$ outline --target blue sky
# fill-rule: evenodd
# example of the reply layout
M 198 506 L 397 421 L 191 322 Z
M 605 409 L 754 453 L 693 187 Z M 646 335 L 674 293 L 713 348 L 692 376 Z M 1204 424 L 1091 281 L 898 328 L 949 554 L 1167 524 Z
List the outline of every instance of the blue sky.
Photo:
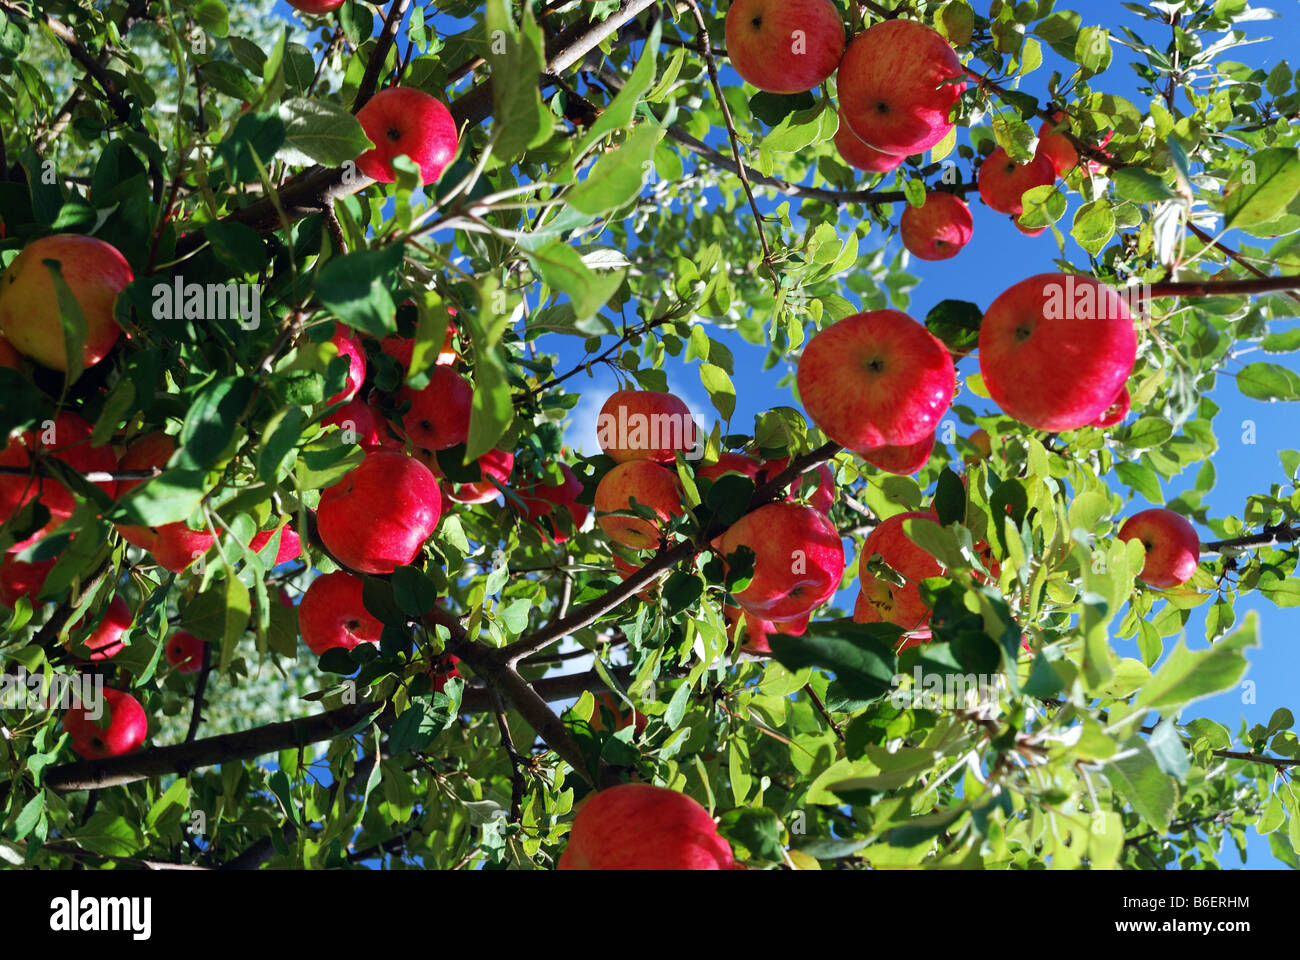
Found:
M 972 194 L 969 199 L 974 219 L 974 239 L 954 260 L 932 263 L 913 260 L 906 269 L 923 280 L 913 292 L 909 312 L 920 320 L 940 300 L 953 298 L 972 301 L 985 308 L 1000 292 L 1026 276 L 1057 269 L 1055 261 L 1061 254 L 1049 231 L 1034 239 L 1021 235 L 1007 218 L 988 209 Z M 1216 421 L 1220 450 L 1216 458 L 1219 482 L 1203 501 L 1213 516 L 1241 515 L 1248 494 L 1267 493 L 1270 483 L 1286 482 L 1276 451 L 1300 446 L 1294 408 L 1242 398 L 1230 377 L 1221 376 L 1211 396 L 1222 409 Z M 1295 639 L 1300 620 L 1300 609 L 1280 610 L 1257 594 L 1238 600 L 1237 622 L 1251 609 L 1260 612 L 1261 646 L 1247 653 L 1251 666 L 1246 678 L 1255 684 L 1255 703 L 1243 703 L 1242 692 L 1234 690 L 1192 706 L 1186 716 L 1208 716 L 1228 726 L 1235 736 L 1241 724 L 1266 723 L 1276 706 L 1298 708 L 1294 679 L 1300 674 L 1300 648 Z M 736 432 L 750 432 L 754 414 L 791 401 L 790 391 L 777 385 L 790 368 L 762 369 L 766 349 L 749 344 L 733 333 L 709 331 L 734 352 L 737 408 L 731 424 Z M 1283 18 L 1244 25 L 1248 36 L 1274 39 L 1228 53 L 1225 57 L 1267 69 L 1300 47 L 1300 16 L 1290 4 Z M 1161 46 L 1169 31 L 1140 19 L 1116 0 L 1091 0 L 1057 5 L 1081 11 L 1085 24 L 1124 25 Z M 595 379 L 583 383 L 584 400 L 576 410 L 567 437 L 572 444 L 594 452 L 594 415 L 606 396 L 616 388 L 613 374 L 597 372 Z M 1141 108 L 1129 50 L 1113 43 L 1115 59 L 1107 72 L 1093 81 L 1094 86 L 1131 99 Z M 669 359 L 668 374 L 670 384 L 697 413 L 714 416 L 694 368 Z M 1044 66 L 1023 80 L 1021 90 L 1045 99 L 1047 78 L 1054 68 L 1068 74 L 1069 67 L 1044 44 Z M 582 359 L 581 340 L 550 335 L 539 343 L 541 349 L 560 354 L 559 370 L 566 370 Z M 1276 866 L 1266 839 L 1249 832 L 1249 868 Z M 1205 647 L 1204 614 L 1208 604 L 1193 612 L 1185 639 L 1192 648 Z M 1167 498 L 1191 487 L 1194 470 L 1164 487 Z M 1087 263 L 1086 255 L 1067 238 L 1065 257 L 1075 263 Z M 1233 843 L 1227 842 L 1221 860 L 1224 867 L 1240 865 Z M 1114 647 L 1122 656 L 1137 656 L 1135 641 L 1115 640 Z M 991 409 L 986 402 L 967 393 L 960 401 L 978 410 Z M 959 375 L 978 371 L 978 360 L 968 359 L 958 365 Z M 886 239 L 878 231 L 862 243 L 865 252 Z M 1243 423 L 1254 423 L 1254 444 L 1243 442 Z M 1126 513 L 1151 506 L 1138 497 Z M 1226 241 L 1237 247 L 1253 240 L 1229 236 Z M 769 197 L 760 199 L 765 212 L 777 206 Z M 736 76 L 724 68 L 724 83 L 738 83 Z M 1294 357 L 1269 358 L 1295 368 Z M 852 605 L 852 591 L 845 591 L 838 602 Z M 291 13 L 281 1 L 274 9 L 282 15 Z M 900 249 L 896 237 L 889 238 L 892 250 Z M 1209 530 L 1200 529 L 1202 539 L 1213 539 Z M 1074 203 L 1063 222 L 1068 226 Z

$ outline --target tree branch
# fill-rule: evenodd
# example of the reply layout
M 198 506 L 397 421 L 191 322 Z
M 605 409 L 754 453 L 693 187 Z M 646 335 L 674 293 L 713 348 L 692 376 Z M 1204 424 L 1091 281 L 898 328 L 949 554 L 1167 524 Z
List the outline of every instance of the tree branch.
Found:
M 352 106 L 352 113 L 357 113 L 374 95 L 381 70 L 392 47 L 402 20 L 410 4 L 410 0 L 392 0 L 390 7 L 376 46 L 367 64 Z

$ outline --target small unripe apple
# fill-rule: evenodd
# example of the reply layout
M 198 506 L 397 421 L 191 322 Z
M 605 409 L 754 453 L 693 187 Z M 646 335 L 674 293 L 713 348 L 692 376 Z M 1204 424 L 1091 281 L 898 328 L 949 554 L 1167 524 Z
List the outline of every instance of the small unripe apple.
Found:
M 399 566 L 410 563 L 436 528 L 442 512 L 442 496 L 436 479 L 426 466 L 415 459 L 393 450 L 377 449 L 367 452 L 362 462 L 333 485 L 322 491 L 317 512 L 318 532 L 327 549 L 342 563 L 360 573 L 390 574 Z
M 95 712 L 76 700 L 65 714 L 62 721 L 63 729 L 69 734 L 72 750 L 85 759 L 102 759 L 132 752 L 142 745 L 147 735 L 148 719 L 140 703 L 130 693 L 110 688 L 102 688 L 101 715 L 96 719 L 89 715 Z
M 760 90 L 780 94 L 793 94 L 811 90 L 830 77 L 839 65 L 845 50 L 845 29 L 840 13 L 831 0 L 733 0 L 726 17 L 725 34 L 728 58 L 739 76 Z
M 80 307 L 86 323 L 86 335 L 82 356 L 83 368 L 89 368 L 104 358 L 122 333 L 114 316 L 115 301 L 134 277 L 129 264 L 115 247 L 94 237 L 62 234 L 35 240 L 27 245 L 0 278 L 0 330 L 17 351 L 54 370 L 67 371 L 67 360 L 56 291 L 46 260 L 57 261 L 67 286 Z
M 349 650 L 364 642 L 378 643 L 383 629 L 382 623 L 365 609 L 363 598 L 363 580 L 345 571 L 337 571 L 316 577 L 303 596 L 298 608 L 299 625 L 302 638 L 307 646 L 319 656 L 329 649 L 339 647 Z
M 1166 508 L 1154 508 L 1139 512 L 1126 520 L 1117 536 L 1124 542 L 1134 539 L 1140 539 L 1146 550 L 1145 562 L 1139 577 L 1147 585 L 1162 589 L 1180 585 L 1190 580 L 1195 573 L 1199 562 L 1200 542 L 1193 525 L 1182 515 Z
M 594 499 L 598 525 L 612 541 L 637 549 L 649 549 L 658 545 L 669 520 L 683 513 L 680 485 L 675 471 L 648 460 L 632 460 L 617 465 L 604 476 L 598 484 Z M 652 509 L 658 518 L 656 522 L 636 516 L 601 515 L 630 509 L 632 499 Z
M 202 667 L 205 643 L 188 631 L 177 630 L 167 641 L 164 651 L 167 661 L 180 673 L 186 674 L 198 672 Z
M 356 114 L 365 134 L 376 146 L 357 157 L 356 164 L 362 174 L 381 183 L 395 182 L 396 175 L 391 162 L 398 155 L 407 155 L 419 168 L 424 185 L 435 183 L 455 157 L 458 146 L 457 124 L 446 106 L 429 94 L 414 88 L 391 87 L 375 94 Z
M 919 207 L 907 206 L 900 219 L 900 233 L 905 248 L 918 258 L 929 261 L 945 260 L 955 256 L 970 240 L 973 230 L 973 222 L 969 208 L 962 199 L 951 193 L 940 191 L 928 191 L 925 196 L 924 206 Z
M 716 826 L 706 810 L 692 798 L 667 788 L 630 782 L 593 794 L 581 804 L 570 831 L 568 843 L 558 863 L 559 870 L 600 870 L 623 869 L 662 870 L 716 870 L 733 868 L 734 856 L 728 843 L 717 832 Z

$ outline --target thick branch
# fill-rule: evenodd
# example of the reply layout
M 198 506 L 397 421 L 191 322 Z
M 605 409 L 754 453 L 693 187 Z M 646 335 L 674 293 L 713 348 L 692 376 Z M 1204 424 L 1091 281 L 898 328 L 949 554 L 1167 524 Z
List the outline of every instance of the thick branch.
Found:
M 392 47 L 402 20 L 410 4 L 410 0 L 393 0 L 375 49 L 368 62 L 353 103 L 352 112 L 357 113 L 375 93 L 379 76 L 388 53 Z
M 1294 528 L 1281 525 L 1266 526 L 1261 533 L 1202 543 L 1201 548 L 1202 554 L 1222 552 L 1226 549 L 1271 547 L 1292 543 L 1300 539 L 1300 528 Z
M 1138 289 L 1144 298 L 1167 297 L 1204 297 L 1242 295 L 1300 290 L 1300 275 L 1285 275 L 1248 279 L 1162 282 Z

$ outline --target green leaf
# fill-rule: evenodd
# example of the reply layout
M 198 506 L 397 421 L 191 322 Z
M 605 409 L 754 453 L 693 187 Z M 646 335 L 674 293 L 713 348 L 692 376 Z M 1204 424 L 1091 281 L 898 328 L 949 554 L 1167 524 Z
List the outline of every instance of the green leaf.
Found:
M 1237 373 L 1237 387 L 1243 395 L 1254 399 L 1271 402 L 1278 401 L 1292 402 L 1300 400 L 1300 376 L 1294 371 L 1276 364 L 1261 361 L 1249 364 Z
M 480 287 L 480 310 L 466 314 L 462 322 L 470 334 L 474 352 L 476 377 L 472 404 L 469 436 L 466 444 L 465 461 L 471 462 L 493 449 L 513 421 L 514 413 L 508 373 L 500 355 L 499 341 L 509 323 L 509 315 L 493 309 L 497 290 L 495 278 L 489 278 Z
M 282 474 L 292 469 L 298 443 L 308 419 L 307 413 L 300 407 L 290 406 L 277 413 L 267 424 L 263 431 L 264 437 L 257 458 L 258 475 L 265 482 L 273 485 L 278 482 Z
M 982 319 L 982 312 L 976 304 L 958 300 L 947 299 L 940 302 L 927 313 L 925 325 L 929 332 L 940 340 L 955 354 L 969 352 L 977 347 Z
M 1272 147 L 1259 151 L 1245 161 L 1225 188 L 1224 229 L 1247 227 L 1267 222 L 1282 213 L 1290 202 L 1300 191 L 1300 151 L 1295 148 Z
M 1115 228 L 1115 218 L 1109 202 L 1102 198 L 1082 205 L 1076 211 L 1071 230 L 1071 234 L 1078 244 L 1089 253 L 1095 256 L 1103 249 L 1113 235 Z
M 217 155 L 227 163 L 229 179 L 236 184 L 260 180 L 260 177 L 255 157 L 267 163 L 277 153 L 285 141 L 285 126 L 277 111 L 257 112 L 250 110 L 240 115 L 229 137 L 217 147 Z
M 511 5 L 502 0 L 490 0 L 486 6 L 485 25 L 488 36 L 488 59 L 494 104 L 494 157 L 507 164 L 522 155 L 539 134 L 543 114 L 539 107 L 538 80 L 545 67 L 542 36 L 532 13 L 531 5 L 526 4 L 522 27 L 516 27 L 511 12 Z
M 1243 621 L 1241 627 L 1206 650 L 1190 651 L 1181 638 L 1134 702 L 1134 710 L 1148 709 L 1170 714 L 1193 702 L 1234 686 L 1244 674 L 1248 664 L 1241 650 L 1257 645 L 1257 612 L 1249 611 Z
M 292 165 L 308 165 L 316 163 L 328 166 L 340 166 L 355 159 L 373 146 L 355 116 L 344 108 L 327 100 L 297 98 L 283 102 L 279 107 L 279 115 L 284 127 L 284 144 L 277 153 L 279 157 Z
M 1177 801 L 1177 788 L 1174 780 L 1161 770 L 1153 754 L 1144 741 L 1136 737 L 1125 745 L 1120 759 L 1108 762 L 1103 769 L 1107 779 L 1118 793 L 1126 798 L 1143 821 L 1161 832 L 1168 830 Z
M 1158 176 L 1146 170 L 1135 167 L 1124 167 L 1112 172 L 1112 177 L 1117 193 L 1121 198 L 1142 204 L 1173 198 L 1178 195 Z
M 1160 504 L 1164 502 L 1158 479 L 1154 471 L 1143 464 L 1132 461 L 1125 461 L 1116 465 L 1115 470 L 1117 477 L 1125 484 L 1154 504 Z
M 128 524 L 154 526 L 183 521 L 189 518 L 199 506 L 206 491 L 206 471 L 185 469 L 168 471 L 136 487 L 122 501 L 113 519 Z
M 80 305 L 63 276 L 60 261 L 47 258 L 41 261 L 49 271 L 56 296 L 66 361 L 66 382 L 70 385 L 79 378 L 83 370 L 84 350 L 87 333 L 86 319 Z
M 540 275 L 546 284 L 568 295 L 571 299 L 576 323 L 580 324 L 595 316 L 614 295 L 623 283 L 625 270 L 597 273 L 586 267 L 577 251 L 560 241 L 553 241 L 533 251 L 525 250 L 525 255 L 533 269 Z
M 713 405 L 725 420 L 729 420 L 734 412 L 736 403 L 736 395 L 733 383 L 723 368 L 711 363 L 702 363 L 699 368 L 701 382 L 708 393 Z
M 897 671 L 897 662 L 891 645 L 902 632 L 890 624 L 860 624 L 837 622 L 811 624 L 804 636 L 796 637 L 776 633 L 769 637 L 769 644 L 777 660 L 789 669 L 798 670 L 807 667 L 816 667 L 832 672 L 850 696 L 867 701 L 878 699 L 893 689 L 893 678 Z
M 1145 417 L 1140 419 L 1127 429 L 1121 438 L 1121 442 L 1129 446 L 1141 449 L 1146 449 L 1161 446 L 1173 436 L 1173 427 L 1167 420 L 1153 417 Z
M 215 464 L 231 442 L 237 427 L 252 397 L 256 382 L 253 378 L 232 376 L 213 380 L 200 391 L 193 401 L 179 436 L 181 448 L 178 452 L 176 462 L 178 467 L 205 470 Z
M 314 284 L 316 296 L 347 325 L 381 339 L 396 331 L 396 309 L 388 288 L 388 281 L 394 282 L 404 256 L 404 246 L 398 242 L 378 250 L 362 250 L 331 258 L 317 273 Z
M 643 125 L 636 128 L 617 149 L 600 157 L 592 167 L 586 178 L 566 192 L 563 199 L 576 210 L 592 216 L 603 215 L 619 208 L 636 197 L 647 183 L 654 170 L 652 157 L 655 147 L 663 137 L 663 130 L 654 125 Z
M 776 813 L 766 808 L 743 807 L 728 811 L 719 818 L 718 829 L 722 836 L 740 845 L 755 859 L 774 862 L 783 862 L 784 848 L 780 821 Z

